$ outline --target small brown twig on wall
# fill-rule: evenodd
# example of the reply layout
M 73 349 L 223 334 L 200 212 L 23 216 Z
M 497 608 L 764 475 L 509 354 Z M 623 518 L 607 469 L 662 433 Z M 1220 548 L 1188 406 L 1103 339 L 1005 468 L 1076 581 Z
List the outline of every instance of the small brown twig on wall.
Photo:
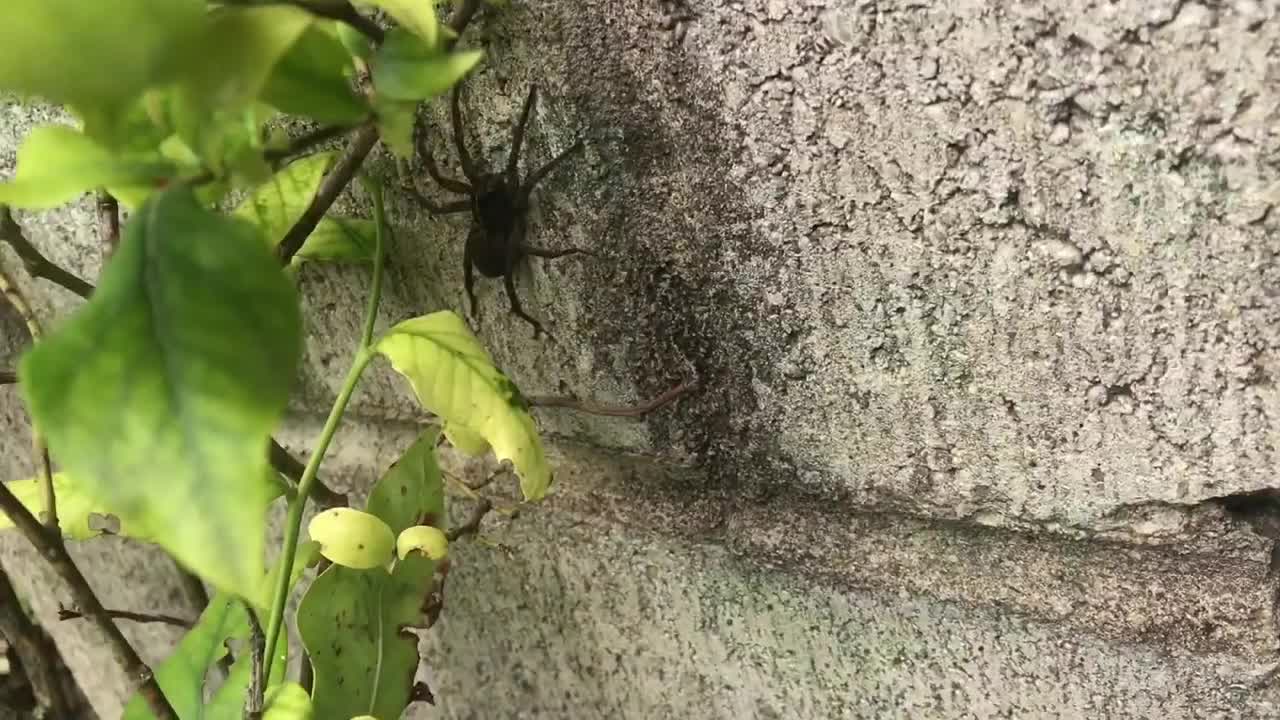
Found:
M 13 217 L 10 208 L 0 204 L 0 241 L 6 242 L 16 251 L 31 277 L 41 278 L 55 283 L 84 298 L 88 298 L 94 289 L 89 283 L 49 261 L 27 239 L 21 227 Z
M 571 409 L 595 415 L 619 417 L 639 417 L 660 409 L 695 389 L 698 384 L 697 379 L 687 381 L 663 393 L 649 402 L 634 406 L 610 406 L 581 401 L 569 396 L 530 396 L 525 399 L 531 407 L 559 407 Z
M 104 265 L 118 247 L 120 239 L 120 214 L 119 205 L 115 197 L 105 190 L 98 190 L 96 197 L 96 205 L 99 239 L 102 244 Z
M 265 685 L 263 677 L 263 661 L 265 650 L 265 635 L 255 610 L 251 603 L 245 602 L 244 607 L 250 627 L 251 678 L 244 713 L 246 720 L 258 720 L 262 717 L 264 709 Z
M 469 519 L 462 525 L 451 529 L 446 532 L 447 539 L 452 542 L 464 536 L 477 534 L 485 517 L 493 508 L 493 503 L 487 498 L 480 498 Z
M 188 629 L 194 626 L 194 622 L 171 615 L 163 614 L 143 613 L 119 610 L 105 609 L 106 614 L 114 620 L 127 620 L 140 623 L 150 623 L 165 624 Z M 59 606 L 58 619 L 62 621 L 85 618 L 84 613 Z
M 7 575 L 0 570 L 0 632 L 14 649 L 20 659 L 35 700 L 38 711 L 48 718 L 59 718 L 68 717 L 67 704 L 57 673 L 57 659 L 56 650 L 46 635 L 26 616 Z
M 43 521 L 54 535 L 58 534 L 59 530 L 51 463 L 47 446 L 43 437 L 34 427 L 33 421 L 32 438 L 35 462 L 42 484 L 44 499 Z M 32 309 L 13 279 L 0 266 L 0 293 L 24 320 L 26 324 L 33 343 L 38 341 L 42 334 L 41 326 Z
M 4 385 L 17 384 L 17 375 L 15 371 L 7 370 L 0 370 L 0 386 Z

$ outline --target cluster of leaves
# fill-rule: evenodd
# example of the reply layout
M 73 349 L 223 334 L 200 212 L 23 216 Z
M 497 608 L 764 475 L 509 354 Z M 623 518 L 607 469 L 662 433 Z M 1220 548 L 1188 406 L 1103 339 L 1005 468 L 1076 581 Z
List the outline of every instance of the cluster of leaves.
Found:
M 411 699 L 417 645 L 404 629 L 424 625 L 423 603 L 436 584 L 448 545 L 438 528 L 447 514 L 435 453 L 440 429 L 427 431 L 382 478 L 364 509 L 321 515 L 310 542 L 299 542 L 299 526 L 311 484 L 362 370 L 379 356 L 404 375 L 422 406 L 441 419 L 445 436 L 465 451 L 511 460 L 527 500 L 541 499 L 551 480 L 536 429 L 524 401 L 459 317 L 447 310 L 404 321 L 374 338 L 386 227 L 377 182 L 367 184 L 375 209 L 374 219 L 328 216 L 316 225 L 291 261 L 355 260 L 373 264 L 373 281 L 364 337 L 302 479 L 295 487 L 273 471 L 266 458 L 271 434 L 281 422 L 303 349 L 302 319 L 292 273 L 281 266 L 276 247 L 307 210 L 334 160 L 332 152 L 300 156 L 296 143 L 272 128 L 291 115 L 342 131 L 371 125 L 394 153 L 408 155 L 417 105 L 446 91 L 480 60 L 480 52 L 451 50 L 456 33 L 438 21 L 433 3 L 417 0 L 364 0 L 397 22 L 384 33 L 345 3 L 176 0 L 9 0 L 0 34 L 0 89 L 65 106 L 79 122 L 36 128 L 20 147 L 16 176 L 0 185 L 0 203 L 31 209 L 52 208 L 104 187 L 131 211 L 122 238 L 89 301 L 40 340 L 20 359 L 19 378 L 23 396 L 61 471 L 53 476 L 6 484 L 34 512 L 42 508 L 41 482 L 52 482 L 63 536 L 82 541 L 102 532 L 98 516 L 115 517 L 114 532 L 157 544 L 218 591 L 215 599 L 155 677 L 178 718 L 238 718 L 252 686 L 262 688 L 266 718 L 397 718 Z M 285 678 L 284 606 L 303 569 L 323 555 L 330 562 L 303 596 L 297 624 L 315 671 L 310 692 Z M 228 643 L 242 645 L 264 613 L 268 622 L 261 670 L 241 651 L 219 689 L 205 687 L 212 668 L 225 661 Z M 281 562 L 268 571 L 264 563 L 269 505 L 283 499 L 290 510 Z M 155 707 L 138 696 L 125 713 L 130 720 L 152 717 Z

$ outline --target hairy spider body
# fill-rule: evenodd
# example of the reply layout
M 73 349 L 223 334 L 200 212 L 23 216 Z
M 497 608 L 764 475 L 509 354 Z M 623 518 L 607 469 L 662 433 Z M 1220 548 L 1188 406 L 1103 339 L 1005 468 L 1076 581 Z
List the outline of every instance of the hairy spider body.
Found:
M 464 256 L 464 282 L 472 313 L 476 307 L 473 269 L 490 278 L 502 277 L 513 314 L 532 325 L 536 335 L 542 332 L 542 326 L 522 309 L 514 286 L 514 270 L 519 261 L 529 255 L 550 259 L 577 253 L 591 254 L 583 249 L 546 250 L 526 244 L 529 198 L 534 187 L 572 153 L 582 149 L 581 139 L 521 181 L 518 169 L 519 157 L 526 127 L 537 98 L 537 86 L 531 86 L 520 116 L 513 129 L 512 144 L 505 170 L 500 173 L 490 173 L 480 168 L 473 160 L 464 143 L 460 106 L 460 84 L 451 92 L 451 118 L 455 145 L 466 182 L 445 176 L 437 166 L 423 135 L 418 137 L 418 150 L 431 177 L 444 189 L 467 196 L 467 199 L 438 204 L 419 195 L 419 199 L 432 214 L 471 213 L 473 224 L 466 241 Z

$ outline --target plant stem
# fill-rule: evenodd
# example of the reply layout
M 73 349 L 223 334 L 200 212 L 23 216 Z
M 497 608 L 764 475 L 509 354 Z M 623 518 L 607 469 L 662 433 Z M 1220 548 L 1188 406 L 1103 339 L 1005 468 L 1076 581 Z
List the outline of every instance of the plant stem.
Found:
M 372 335 L 380 300 L 383 268 L 385 220 L 383 210 L 381 187 L 371 188 L 374 199 L 375 224 L 374 273 L 361 342 L 349 371 L 327 418 L 321 434 L 299 481 L 296 494 L 289 503 L 284 540 L 268 623 L 266 646 L 261 674 L 263 678 L 269 677 L 283 618 L 300 532 L 303 513 L 321 464 L 361 375 L 376 354 L 372 348 Z
M 372 284 L 361 340 L 361 348 L 366 349 L 372 348 L 378 306 L 380 299 L 385 256 L 385 240 L 384 235 L 388 229 L 385 220 L 384 198 L 380 181 L 368 180 L 366 187 L 373 199 L 375 224 L 375 251 Z
M 47 444 L 32 421 L 32 440 L 37 469 L 42 482 L 44 505 L 43 521 L 55 536 L 60 532 L 58 520 L 51 465 Z M 39 341 L 42 334 L 42 328 L 30 305 L 12 278 L 0 266 L 0 292 L 25 321 L 33 344 Z
M 43 717 L 55 718 L 66 717 L 67 705 L 58 676 L 57 652 L 51 640 L 27 616 L 7 575 L 0 569 L 0 632 L 18 655 L 35 700 L 38 713 L 43 712 Z
M 335 433 L 355 387 L 363 371 L 373 357 L 373 353 L 362 346 L 357 352 L 351 367 L 323 428 L 317 444 L 309 459 L 296 494 L 289 504 L 285 528 L 284 543 L 279 561 L 280 565 L 273 594 L 269 620 L 266 652 L 264 658 L 264 673 L 269 674 L 278 636 L 282 623 L 294 558 L 299 538 L 301 522 L 311 484 L 318 472 L 319 466 Z
M 0 239 L 6 242 L 17 252 L 27 271 L 32 277 L 45 279 L 59 285 L 83 298 L 89 298 L 94 286 L 46 259 L 26 237 L 21 227 L 13 217 L 9 207 L 0 204 Z

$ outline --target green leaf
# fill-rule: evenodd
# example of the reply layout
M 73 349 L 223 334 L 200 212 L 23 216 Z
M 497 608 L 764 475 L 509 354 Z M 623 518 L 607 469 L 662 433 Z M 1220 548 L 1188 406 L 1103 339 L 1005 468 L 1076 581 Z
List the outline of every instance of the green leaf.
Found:
M 435 449 L 439 435 L 438 431 L 430 430 L 421 435 L 415 442 L 388 470 L 371 492 L 366 507 L 368 512 L 382 519 L 397 536 L 406 529 L 418 525 L 442 525 L 445 521 L 446 502 L 441 471 L 438 464 Z
M 375 250 L 376 223 L 370 220 L 336 216 L 326 216 L 317 225 L 294 257 L 295 264 L 302 261 L 357 262 L 372 262 Z
M 353 72 L 350 55 L 338 38 L 326 31 L 318 23 L 308 28 L 277 64 L 269 77 L 262 98 L 283 112 L 308 117 L 322 123 L 342 125 L 357 124 L 369 114 L 368 104 L 353 91 L 350 77 Z
M 232 213 L 249 221 L 258 227 L 267 239 L 270 247 L 275 247 L 308 207 L 335 156 L 333 151 L 313 154 L 297 159 L 273 175 L 271 179 L 254 189 Z
M 16 174 L 13 179 L 0 185 L 0 203 L 31 209 L 47 209 L 66 203 L 84 192 L 108 185 L 119 195 L 130 191 L 149 192 L 176 174 L 175 168 L 157 154 L 118 156 L 73 128 L 59 125 L 37 127 L 27 136 L 18 152 Z
M 433 589 L 436 564 L 419 553 L 397 563 L 391 575 L 380 570 L 363 571 L 332 565 L 317 578 L 302 599 L 297 616 L 297 629 L 314 667 L 313 706 L 316 720 L 345 720 L 365 714 L 381 718 L 400 718 L 409 701 L 419 660 L 416 637 L 403 629 L 424 625 L 423 603 Z M 434 454 L 437 432 L 426 432 L 383 477 L 372 490 L 367 508 L 399 533 L 422 517 L 439 522 L 446 516 L 441 476 Z
M 104 127 L 112 125 L 127 106 L 147 88 L 164 83 L 172 77 L 175 57 L 190 50 L 204 20 L 205 4 L 202 0 L 114 0 L 110 2 L 85 2 L 81 0 L 7 0 L 0 29 L 0 88 L 27 96 L 38 96 L 53 103 L 73 105 L 81 113 L 91 114 Z
M 552 481 L 538 433 L 525 401 L 514 384 L 496 368 L 487 352 L 459 317 L 450 311 L 441 311 L 433 314 L 404 321 L 391 328 L 375 345 L 375 350 L 388 358 L 394 368 L 408 379 L 422 405 L 447 423 L 455 423 L 483 437 L 492 447 L 498 460 L 510 459 L 520 477 L 522 493 L 527 500 L 541 500 Z
M 82 482 L 88 494 L 116 512 L 123 522 L 152 536 L 178 560 L 221 590 L 253 598 L 262 573 L 266 503 L 278 491 L 266 462 L 269 435 L 282 417 L 302 346 L 297 293 L 252 225 L 202 209 L 189 188 L 178 186 L 154 197 L 133 215 L 92 299 L 26 354 L 19 367 L 22 389 L 36 422 L 67 473 Z
M 372 6 L 386 11 L 396 22 L 401 27 L 415 35 L 431 47 L 438 47 L 440 35 L 440 25 L 435 11 L 434 2 L 422 2 L 418 0 L 355 0 L 357 5 Z
M 336 35 L 346 50 L 352 57 L 367 60 L 373 53 L 373 44 L 366 35 L 348 24 L 339 22 L 335 24 Z
M 65 473 L 60 472 L 53 475 L 59 525 L 65 538 L 76 540 L 87 540 L 103 534 L 113 512 L 90 495 L 85 485 Z M 37 518 L 44 510 L 43 482 L 38 478 L 7 482 L 6 486 Z M 112 533 L 145 541 L 151 539 L 145 532 L 119 521 L 119 527 L 111 529 Z M 0 529 L 13 528 L 13 523 L 7 515 L 0 513 Z
M 480 61 L 483 56 L 482 50 L 470 50 L 459 52 L 445 52 L 400 29 L 395 29 L 388 33 L 384 42 L 377 52 L 373 62 L 372 74 L 374 86 L 381 97 L 393 100 L 428 100 L 448 90 Z
M 194 627 L 185 635 L 171 655 L 155 669 L 157 683 L 180 718 L 184 720 L 237 720 L 241 717 L 251 677 L 252 666 L 248 643 L 250 628 L 247 611 L 242 601 L 224 593 L 218 593 L 211 600 Z M 228 652 L 228 641 L 235 641 L 239 651 L 230 671 L 207 705 L 204 700 L 208 674 Z M 269 683 L 277 685 L 282 681 L 287 659 L 287 634 L 282 630 Z M 142 696 L 135 695 L 126 706 L 122 720 L 155 720 Z
M 411 158 L 415 155 L 414 141 L 414 129 L 418 104 L 416 101 L 410 102 L 391 101 L 384 98 L 378 98 L 375 102 L 375 109 L 379 133 L 383 142 L 398 158 Z
M 313 16 L 299 8 L 288 5 L 268 5 L 249 7 L 226 6 L 213 9 L 208 15 L 208 21 L 197 43 L 199 52 L 188 53 L 182 66 L 180 86 L 204 108 L 234 108 L 260 98 L 275 68 L 313 22 Z

